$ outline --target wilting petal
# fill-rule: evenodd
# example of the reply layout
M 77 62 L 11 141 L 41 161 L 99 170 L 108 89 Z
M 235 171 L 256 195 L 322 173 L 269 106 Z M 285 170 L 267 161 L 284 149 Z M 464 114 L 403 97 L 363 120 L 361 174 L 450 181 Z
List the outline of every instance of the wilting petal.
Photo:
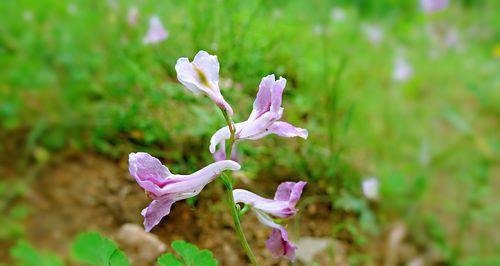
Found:
M 287 232 L 283 226 L 277 224 L 268 216 L 258 211 L 254 211 L 259 221 L 265 225 L 269 227 L 273 228 L 268 240 L 266 240 L 266 246 L 272 254 L 276 257 L 287 256 L 290 261 L 295 261 L 295 252 L 297 248 L 293 243 L 289 240 Z
M 152 16 L 150 19 L 149 23 L 149 27 L 148 31 L 143 39 L 143 43 L 146 44 L 152 44 L 160 42 L 164 40 L 168 37 L 168 32 L 164 29 L 160 19 L 156 16 Z
M 145 231 L 148 232 L 161 221 L 162 218 L 169 214 L 171 207 L 175 200 L 167 199 L 162 200 L 156 200 L 152 201 L 148 207 L 142 210 L 141 214 L 145 217 L 144 222 Z
M 196 94 L 203 93 L 213 100 L 220 108 L 227 111 L 229 115 L 233 115 L 233 111 L 230 105 L 225 100 L 220 91 L 219 84 L 219 63 L 217 57 L 213 55 L 211 55 L 204 51 L 200 51 L 195 56 L 193 62 L 189 62 L 188 58 L 183 57 L 178 59 L 175 67 L 178 80 L 187 88 Z

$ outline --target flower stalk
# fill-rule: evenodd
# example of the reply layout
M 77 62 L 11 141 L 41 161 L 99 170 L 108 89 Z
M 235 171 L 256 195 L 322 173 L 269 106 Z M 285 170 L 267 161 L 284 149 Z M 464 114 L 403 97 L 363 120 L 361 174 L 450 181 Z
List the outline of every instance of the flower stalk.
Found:
M 223 173 L 220 177 L 225 186 L 225 191 L 235 229 L 241 244 L 246 254 L 252 265 L 257 266 L 258 263 L 254 254 L 244 234 L 242 226 L 240 220 L 241 212 L 237 209 L 234 198 L 233 193 L 233 180 L 231 175 Z M 235 129 L 234 124 L 231 118 L 228 114 L 226 110 L 221 109 L 226 122 L 230 131 L 230 135 L 228 149 L 226 153 L 227 158 L 230 158 L 231 151 L 235 141 Z

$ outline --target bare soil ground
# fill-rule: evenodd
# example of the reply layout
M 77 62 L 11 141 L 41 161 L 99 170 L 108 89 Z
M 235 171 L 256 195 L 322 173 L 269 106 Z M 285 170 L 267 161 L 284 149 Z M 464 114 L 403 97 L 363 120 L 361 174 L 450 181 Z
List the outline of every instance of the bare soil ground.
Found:
M 29 190 L 27 200 L 33 211 L 26 223 L 28 237 L 36 246 L 55 251 L 61 255 L 68 254 L 69 243 L 78 233 L 88 230 L 95 230 L 115 239 L 119 229 L 124 224 L 129 223 L 142 224 L 140 212 L 150 201 L 142 190 L 129 175 L 126 162 L 118 162 L 93 154 L 67 154 L 47 164 Z M 221 183 L 212 183 L 199 196 L 195 208 L 190 207 L 184 200 L 175 204 L 170 214 L 153 232 L 167 245 L 174 240 L 182 239 L 194 243 L 202 248 L 210 249 L 222 265 L 244 265 L 246 260 L 239 243 L 233 232 L 231 218 L 221 197 L 223 192 Z M 314 204 L 309 206 L 301 212 L 300 228 L 294 223 L 289 223 L 289 229 L 293 235 L 322 236 L 330 236 L 330 213 L 325 205 Z M 264 265 L 287 265 L 287 261 L 273 260 L 264 245 L 270 231 L 249 214 L 244 217 L 243 223 L 249 240 Z M 259 186 L 271 196 L 277 184 L 270 183 Z M 120 245 L 132 257 L 139 251 Z M 147 265 L 154 265 L 153 261 Z
M 141 258 L 141 248 L 118 237 L 120 229 L 124 224 L 142 224 L 140 212 L 150 201 L 142 190 L 129 175 L 126 161 L 117 162 L 108 158 L 91 153 L 68 153 L 56 156 L 43 166 L 30 185 L 25 200 L 31 210 L 30 216 L 25 222 L 27 237 L 36 247 L 53 251 L 66 258 L 69 253 L 69 244 L 79 232 L 91 230 L 98 231 L 107 236 L 113 238 L 132 260 L 134 265 L 154 265 L 154 259 Z M 151 232 L 167 245 L 174 240 L 182 239 L 212 251 L 221 265 L 246 265 L 246 259 L 232 228 L 232 222 L 223 198 L 222 184 L 215 182 L 206 187 L 200 195 L 194 208 L 183 201 L 174 204 L 172 212 Z M 347 255 L 353 252 L 363 252 L 371 256 L 375 265 L 394 265 L 418 257 L 419 250 L 406 240 L 405 225 L 397 224 L 379 236 L 379 240 L 372 239 L 368 242 L 379 244 L 369 246 L 364 250 L 352 246 L 350 236 L 340 237 L 334 241 L 330 249 L 314 257 L 322 265 L 349 265 Z M 288 224 L 288 229 L 294 241 L 301 237 L 332 237 L 332 217 L 328 204 L 313 202 L 302 208 L 298 216 Z M 265 248 L 265 241 L 271 231 L 259 223 L 250 213 L 243 218 L 243 223 L 247 237 L 262 265 L 289 265 L 286 259 L 274 259 Z M 237 183 L 238 187 L 251 186 L 253 190 L 264 195 L 271 197 L 279 182 L 267 179 L 249 184 Z M 309 187 L 304 194 L 304 199 L 314 195 L 314 187 Z M 5 257 L 9 244 L 3 244 L 0 256 Z M 69 260 L 66 265 L 73 265 Z

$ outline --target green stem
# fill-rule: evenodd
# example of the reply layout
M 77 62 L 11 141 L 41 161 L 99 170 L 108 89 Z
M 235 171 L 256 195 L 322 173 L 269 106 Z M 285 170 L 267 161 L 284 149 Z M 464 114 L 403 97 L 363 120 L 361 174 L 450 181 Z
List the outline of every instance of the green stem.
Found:
M 226 189 L 226 195 L 230 206 L 231 214 L 234 223 L 235 229 L 241 244 L 246 253 L 246 254 L 252 265 L 257 266 L 258 264 L 255 256 L 244 234 L 243 230 L 236 207 L 232 191 L 232 186 L 230 182 L 224 182 Z
M 241 244 L 246 253 L 246 254 L 252 265 L 258 266 L 256 258 L 244 234 L 239 215 L 234 199 L 233 192 L 233 181 L 232 176 L 225 173 L 221 174 L 221 179 L 225 186 L 225 190 L 235 228 L 237 234 Z M 229 129 L 230 133 L 229 145 L 228 146 L 228 152 L 226 149 L 226 155 L 227 159 L 230 159 L 232 148 L 234 144 L 235 140 L 235 128 L 231 118 L 229 116 L 225 110 L 222 110 L 225 119 Z

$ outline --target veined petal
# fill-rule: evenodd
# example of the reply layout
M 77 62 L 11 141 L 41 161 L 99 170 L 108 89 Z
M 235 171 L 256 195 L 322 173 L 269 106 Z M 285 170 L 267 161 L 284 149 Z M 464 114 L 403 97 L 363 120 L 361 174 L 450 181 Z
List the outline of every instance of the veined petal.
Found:
M 286 122 L 280 121 L 276 121 L 268 128 L 269 134 L 273 133 L 279 136 L 284 137 L 300 137 L 306 139 L 307 139 L 308 135 L 308 133 L 307 129 L 299 128 L 292 125 Z
M 282 77 L 280 77 L 273 85 L 273 86 L 271 90 L 271 101 L 270 112 L 277 113 L 278 113 L 281 107 L 282 100 L 282 96 L 284 89 L 286 85 L 286 81 L 287 80 Z
M 169 183 L 169 179 L 172 175 L 168 168 L 161 164 L 161 162 L 156 158 L 146 153 L 142 152 L 136 153 L 129 153 L 129 170 L 130 174 L 134 177 L 140 186 L 144 189 L 151 192 L 156 192 L 160 188 L 164 186 Z
M 273 255 L 274 257 L 287 256 L 290 261 L 295 261 L 295 252 L 297 248 L 293 243 L 289 240 L 287 232 L 284 227 L 280 225 L 275 223 L 270 217 L 258 211 L 254 211 L 259 221 L 265 225 L 269 227 L 273 228 L 268 240 L 266 240 L 266 246 Z
M 259 139 L 269 134 L 265 131 L 274 123 L 276 119 L 276 115 L 270 112 L 266 112 L 259 117 L 254 120 L 250 120 L 244 121 L 242 125 L 241 130 L 237 131 L 237 135 L 236 135 L 238 139 L 249 139 L 254 140 Z
M 308 182 L 301 181 L 297 182 L 284 182 L 279 185 L 275 194 L 274 200 L 288 201 L 291 205 L 295 206 L 299 199 L 300 199 L 303 189 L 307 183 Z
M 169 214 L 172 204 L 177 200 L 169 199 L 163 199 L 159 200 L 155 200 L 151 202 L 149 206 L 142 210 L 141 214 L 145 217 L 144 222 L 145 231 L 148 232 L 161 221 L 162 218 Z
M 184 193 L 188 193 L 194 191 L 200 190 L 207 184 L 212 181 L 225 170 L 230 170 L 235 171 L 240 169 L 240 165 L 236 162 L 229 160 L 221 161 L 215 162 L 203 168 L 192 174 L 188 175 L 175 175 L 171 178 L 173 183 L 160 189 L 161 196 L 162 195 Z
M 256 98 L 253 104 L 253 109 L 251 114 L 248 120 L 253 120 L 257 118 L 266 112 L 270 111 L 271 101 L 271 89 L 274 83 L 275 79 L 274 73 L 263 78 L 262 79 L 259 86 L 259 90 L 257 94 Z

